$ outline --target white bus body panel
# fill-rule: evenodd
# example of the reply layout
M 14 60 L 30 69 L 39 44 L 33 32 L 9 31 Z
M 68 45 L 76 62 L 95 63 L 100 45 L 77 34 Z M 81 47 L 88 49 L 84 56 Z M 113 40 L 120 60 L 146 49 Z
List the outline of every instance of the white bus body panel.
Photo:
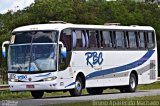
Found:
M 99 50 L 86 50 L 88 49 L 81 51 L 72 51 L 71 61 L 69 67 L 63 71 L 51 72 L 51 76 L 57 76 L 57 79 L 51 81 L 31 82 L 34 81 L 41 80 L 50 76 L 44 76 L 38 78 L 34 77 L 38 75 L 43 75 L 49 73 L 35 74 L 27 74 L 27 77 L 26 82 L 10 82 L 9 80 L 10 90 L 14 91 L 29 90 L 58 90 L 71 89 L 75 87 L 75 81 L 78 73 L 83 73 L 85 77 L 86 83 L 85 88 L 96 87 L 118 86 L 120 86 L 129 84 L 129 80 L 130 74 L 134 69 L 137 73 L 138 75 L 138 84 L 148 84 L 157 81 L 158 71 L 157 66 L 157 46 L 155 43 L 155 49 L 153 50 Z M 63 29 L 70 28 L 91 29 L 100 30 L 98 29 L 107 30 L 105 29 L 111 30 L 115 29 L 120 30 L 130 30 L 134 31 L 141 30 L 146 31 L 151 30 L 149 31 L 153 31 L 155 30 L 151 27 L 145 26 L 116 26 L 94 25 L 86 25 L 66 24 L 40 24 L 36 25 L 32 25 L 16 28 L 13 32 L 23 31 L 52 30 L 62 31 Z M 27 90 L 26 85 L 30 85 L 32 84 L 37 85 L 35 89 L 28 89 Z M 88 60 L 86 53 L 92 53 L 94 52 L 98 54 L 91 56 L 91 54 L 87 54 L 89 55 Z M 32 78 L 33 80 L 29 83 L 28 78 Z M 25 74 L 16 74 L 16 76 L 20 76 Z M 8 77 L 11 76 L 9 72 Z M 97 61 L 98 58 L 98 63 Z M 140 63 L 138 62 L 141 61 Z M 50 86 L 53 85 L 55 86 Z
M 96 64 L 92 67 L 89 63 L 87 66 L 87 61 L 88 61 L 91 63 L 93 63 L 93 57 L 92 57 L 88 60 L 87 60 L 87 56 L 85 54 L 89 52 L 92 53 L 96 51 L 94 51 L 73 51 L 71 61 L 72 70 L 82 70 L 86 78 L 86 87 L 96 87 L 115 86 L 128 85 L 129 83 L 129 81 L 130 73 L 135 70 L 137 72 L 138 76 L 138 84 L 147 84 L 155 82 L 157 79 L 157 62 L 156 55 L 157 57 L 157 52 L 156 50 L 152 50 L 146 51 L 148 50 L 136 51 L 132 50 L 130 51 L 97 51 L 96 52 L 97 54 L 101 53 L 103 54 L 102 58 L 103 60 L 102 64 Z M 100 75 L 95 75 L 93 78 L 89 78 L 88 80 L 88 75 L 92 74 L 91 73 L 99 74 Z M 117 69 L 114 70 L 114 68 L 117 68 L 124 71 L 121 71 L 117 72 Z M 151 73 L 151 69 L 149 68 L 154 68 L 152 74 Z M 152 60 L 154 62 L 153 65 L 153 67 L 151 67 L 152 63 L 151 64 Z M 129 70 L 124 70 L 120 68 L 125 68 Z M 133 68 L 129 65 L 135 65 Z M 142 62 L 144 63 L 139 63 L 137 62 Z M 105 71 L 109 71 L 109 73 L 108 73 Z M 109 69 L 113 69 L 113 70 L 112 71 Z M 145 61 L 143 62 L 143 58 Z

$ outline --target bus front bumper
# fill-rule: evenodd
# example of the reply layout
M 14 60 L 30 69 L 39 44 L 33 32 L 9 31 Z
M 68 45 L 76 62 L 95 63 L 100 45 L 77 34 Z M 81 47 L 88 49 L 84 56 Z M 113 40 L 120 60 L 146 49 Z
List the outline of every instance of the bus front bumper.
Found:
M 43 91 L 47 90 L 45 91 L 50 90 L 57 90 L 57 83 L 54 81 L 47 81 L 43 82 L 9 82 L 9 87 L 10 91 L 30 91 L 41 90 L 45 90 Z

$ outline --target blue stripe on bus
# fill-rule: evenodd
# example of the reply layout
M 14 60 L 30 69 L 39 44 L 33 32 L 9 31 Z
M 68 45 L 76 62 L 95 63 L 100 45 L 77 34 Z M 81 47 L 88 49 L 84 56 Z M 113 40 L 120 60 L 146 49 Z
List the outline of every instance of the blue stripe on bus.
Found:
M 94 77 L 105 75 L 113 73 L 121 72 L 124 71 L 135 68 L 141 65 L 147 61 L 152 55 L 154 52 L 154 50 L 149 50 L 143 57 L 136 61 L 125 65 L 113 68 L 104 70 L 97 71 L 89 74 L 86 76 L 86 80 L 90 79 Z
M 75 84 L 75 82 L 72 82 L 72 83 L 66 86 L 65 87 L 65 88 L 71 86 Z
M 135 68 L 143 64 L 152 56 L 155 51 L 156 50 L 149 50 L 143 57 L 136 61 L 125 65 L 109 69 L 103 70 L 99 70 L 95 72 L 91 73 L 86 76 L 86 80 L 96 77 L 109 74 L 120 72 Z M 72 82 L 72 83 L 66 86 L 65 87 L 65 88 L 75 84 L 75 82 Z

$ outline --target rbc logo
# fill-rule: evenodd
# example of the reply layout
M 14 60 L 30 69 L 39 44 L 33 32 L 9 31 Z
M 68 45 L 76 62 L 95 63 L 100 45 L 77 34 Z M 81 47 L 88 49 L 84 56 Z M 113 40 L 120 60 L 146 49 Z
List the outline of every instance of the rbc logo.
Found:
M 27 79 L 27 75 L 21 75 L 16 77 L 18 77 L 18 80 L 22 80 Z
M 101 51 L 100 53 L 94 52 L 88 52 L 84 54 L 86 55 L 84 56 L 87 56 L 86 61 L 87 61 L 87 65 L 91 65 L 91 67 L 92 67 L 97 64 L 101 65 L 103 61 L 103 55 Z

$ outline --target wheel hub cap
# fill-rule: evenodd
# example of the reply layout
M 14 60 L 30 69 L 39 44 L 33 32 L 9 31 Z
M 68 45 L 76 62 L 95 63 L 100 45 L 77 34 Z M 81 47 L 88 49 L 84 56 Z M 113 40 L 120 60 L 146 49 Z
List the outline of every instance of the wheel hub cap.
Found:
M 78 80 L 76 83 L 76 88 L 79 92 L 80 91 L 82 87 L 81 88 L 81 84 Z
M 130 80 L 131 86 L 134 90 L 136 84 L 134 83 L 136 83 L 134 78 L 132 76 L 131 78 L 131 82 Z

